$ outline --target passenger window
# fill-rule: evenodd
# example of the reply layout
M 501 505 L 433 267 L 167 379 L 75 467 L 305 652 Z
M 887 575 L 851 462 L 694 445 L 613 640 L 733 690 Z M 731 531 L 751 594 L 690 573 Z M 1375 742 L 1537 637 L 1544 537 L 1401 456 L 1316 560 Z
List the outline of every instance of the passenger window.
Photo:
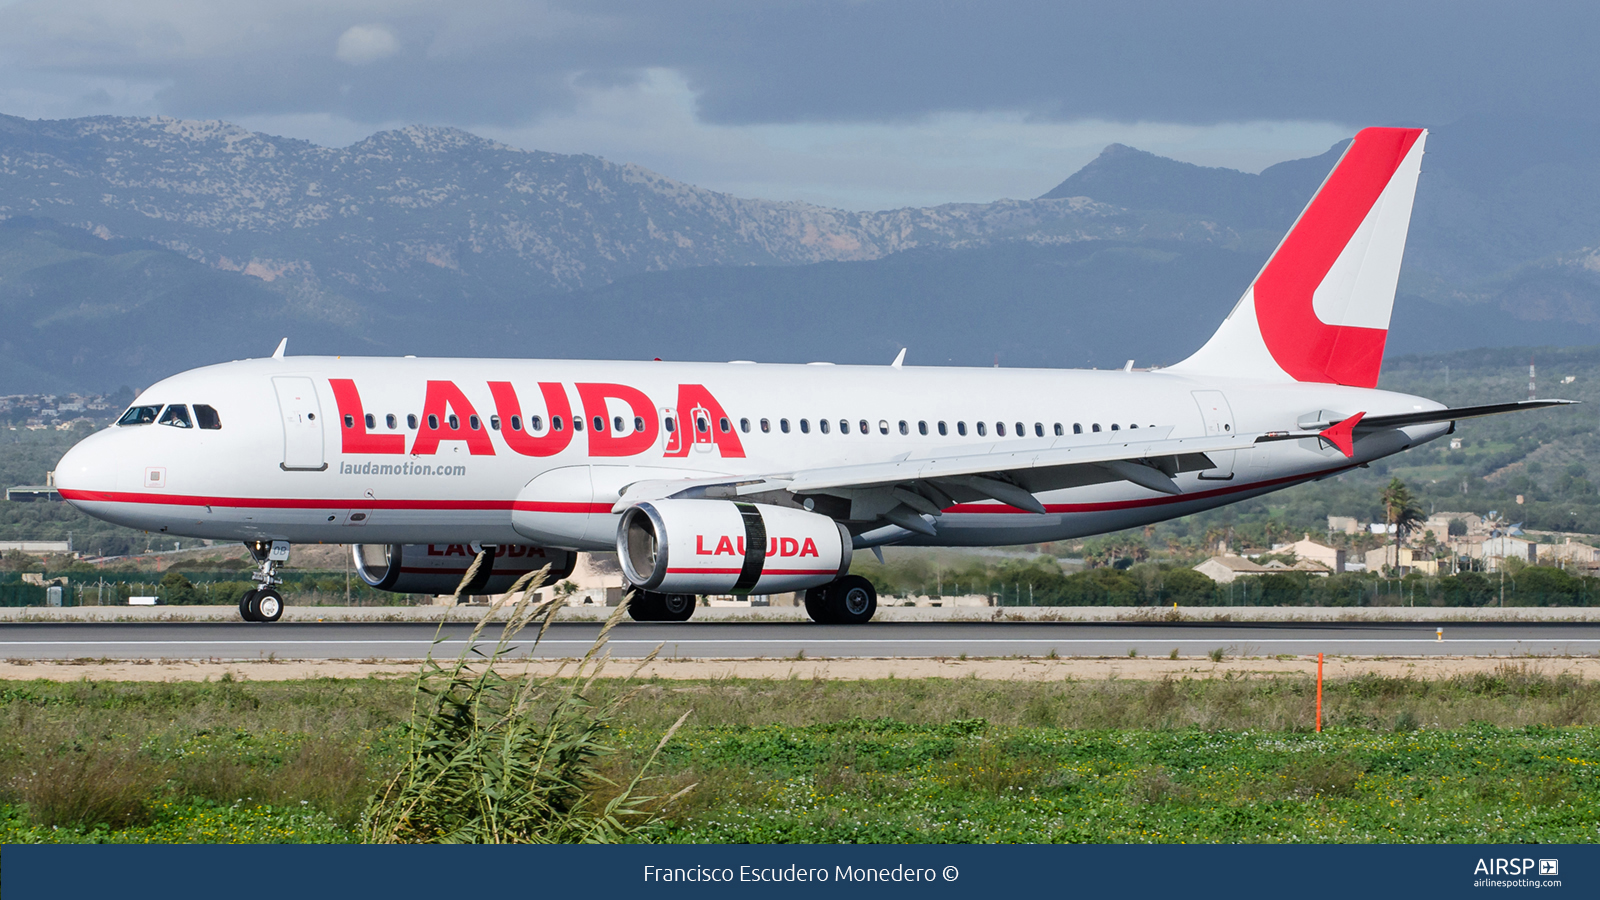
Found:
M 995 426 L 996 431 L 996 435 L 1002 437 L 1006 435 L 1006 425 L 1002 422 L 997 422 Z
M 839 430 L 841 434 L 846 434 L 850 433 L 850 423 L 846 420 L 840 420 L 839 425 Z
M 802 418 L 799 422 L 799 425 L 801 433 L 809 433 L 809 423 L 807 419 Z
M 670 417 L 666 417 L 664 420 L 664 425 L 665 429 L 669 434 L 675 432 L 676 428 L 676 423 L 674 418 Z
M 481 430 L 481 419 L 475 414 L 469 416 L 469 428 L 474 431 Z
M 1111 431 L 1116 431 L 1120 430 L 1120 425 L 1113 423 L 1110 427 Z
M 584 422 L 581 416 L 575 416 L 572 420 L 572 427 L 574 432 L 581 432 L 584 428 Z
M 1096 433 L 1101 432 L 1102 429 L 1100 423 L 1093 423 L 1091 427 L 1092 427 L 1092 431 Z
M 701 433 L 709 433 L 709 426 L 707 420 L 703 417 L 697 417 L 696 422 L 697 431 Z
M 605 420 L 599 416 L 592 417 L 593 430 L 596 432 L 605 432 Z
M 220 417 L 214 408 L 208 405 L 196 404 L 194 410 L 196 421 L 199 428 L 209 430 L 221 430 Z
M 543 429 L 543 424 L 542 417 L 536 415 L 529 418 L 529 429 L 532 431 L 539 431 Z M 512 425 L 514 430 L 521 430 L 521 425 L 516 416 L 512 416 Z
M 522 425 L 521 420 L 519 415 L 512 415 L 509 419 L 510 428 L 514 431 L 521 431 Z
M 418 420 L 416 414 L 408 414 L 407 419 L 407 427 L 411 430 L 416 430 L 418 426 Z
M 870 426 L 868 420 L 860 420 L 859 425 L 860 433 L 864 435 L 869 434 L 870 430 Z
M 764 433 L 770 433 L 771 427 L 770 420 L 766 418 L 762 418 L 760 421 L 760 430 Z
M 731 430 L 731 424 L 728 418 L 724 417 L 719 417 L 719 428 L 722 433 L 729 433 Z
M 1073 434 L 1083 434 L 1083 429 L 1081 423 L 1073 423 Z
M 564 430 L 565 424 L 563 417 L 559 415 L 553 415 L 551 418 L 551 430 L 555 432 L 559 432 Z M 581 425 L 581 420 L 574 420 L 577 425 Z M 575 430 L 581 430 L 581 427 L 575 427 Z
M 187 406 L 179 404 L 168 406 L 159 421 L 160 424 L 181 428 L 190 428 L 192 425 Z
M 355 427 L 354 416 L 350 414 L 347 414 L 342 417 L 345 429 L 352 429 Z
M 501 418 L 497 415 L 491 415 L 489 422 L 491 430 L 499 431 L 501 428 Z
M 376 427 L 376 420 L 374 415 L 368 412 L 364 417 L 365 425 L 368 430 L 374 430 Z
M 645 432 L 645 423 L 643 418 L 636 416 L 633 423 L 635 433 L 636 432 Z
M 779 423 L 780 431 L 785 434 L 790 433 L 790 422 L 785 418 L 781 418 Z
M 927 422 L 921 419 L 918 423 L 918 430 L 920 435 L 924 436 L 928 435 L 929 431 Z
M 447 422 L 450 430 L 460 430 L 460 419 L 453 413 L 447 415 Z
M 740 430 L 744 433 L 749 433 L 751 429 L 750 419 L 746 418 L 740 418 Z
M 387 428 L 394 431 L 397 427 L 397 417 L 393 414 L 387 414 L 385 419 Z
M 947 427 L 945 421 L 941 421 L 937 425 L 938 434 L 942 436 L 948 436 Z
M 881 435 L 887 435 L 889 432 L 889 428 L 887 420 L 880 420 L 878 424 L 879 430 Z M 905 431 L 905 425 L 903 421 L 901 424 L 901 430 L 903 434 Z
M 154 423 L 162 406 L 155 406 L 132 406 L 118 419 L 117 425 L 140 425 Z
M 1054 423 L 1054 432 L 1055 436 L 1063 436 L 1064 432 L 1063 425 L 1060 423 Z
M 819 429 L 821 433 L 826 434 L 830 433 L 830 424 L 828 420 L 824 419 L 819 421 Z
M 957 426 L 957 432 L 959 436 L 966 436 L 967 432 L 967 428 L 964 421 L 958 421 Z
M 904 420 L 899 420 L 898 427 L 899 433 L 903 435 L 909 435 L 909 430 L 908 423 Z M 925 424 L 924 426 L 924 433 L 925 431 Z
M 439 421 L 437 415 L 431 413 L 428 417 L 428 426 L 430 430 L 438 430 L 439 426 Z
M 1016 430 L 1017 436 L 1022 437 L 1026 436 L 1027 431 L 1025 423 L 1019 422 L 1016 425 Z M 1042 436 L 1042 427 L 1037 427 L 1040 436 Z
M 1130 429 L 1137 429 L 1139 426 L 1136 424 L 1130 424 Z
M 980 421 L 976 423 L 976 431 L 979 436 L 986 436 L 987 432 L 986 423 Z

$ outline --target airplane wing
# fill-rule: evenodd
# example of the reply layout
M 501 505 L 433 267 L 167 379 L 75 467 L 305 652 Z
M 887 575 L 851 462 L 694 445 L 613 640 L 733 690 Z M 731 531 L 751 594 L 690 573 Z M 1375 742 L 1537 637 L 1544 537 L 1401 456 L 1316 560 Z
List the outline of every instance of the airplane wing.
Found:
M 743 498 L 759 502 L 781 493 L 791 505 L 797 496 L 821 500 L 832 516 L 855 521 L 886 520 L 916 532 L 933 533 L 922 514 L 937 516 L 957 503 L 994 500 L 1034 514 L 1046 512 L 1034 494 L 1087 484 L 1127 481 L 1167 495 L 1183 493 L 1172 476 L 1217 467 L 1208 454 L 1250 448 L 1255 435 L 1232 435 L 1174 439 L 1165 437 L 1170 428 L 1152 430 L 1148 438 L 1131 439 L 1130 432 L 1102 434 L 1081 442 L 1037 441 L 991 444 L 982 452 L 963 452 L 856 465 L 826 467 L 740 480 L 722 479 L 640 482 L 626 488 L 613 511 L 646 500 L 668 497 Z

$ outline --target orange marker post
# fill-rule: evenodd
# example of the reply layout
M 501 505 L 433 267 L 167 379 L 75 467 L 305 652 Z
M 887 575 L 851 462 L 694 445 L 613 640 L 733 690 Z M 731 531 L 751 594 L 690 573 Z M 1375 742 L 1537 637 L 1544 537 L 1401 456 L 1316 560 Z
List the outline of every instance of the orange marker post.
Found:
M 1318 659 L 1316 699 L 1316 724 L 1315 729 L 1318 734 L 1321 730 L 1322 695 L 1323 675 L 1323 654 L 1319 652 Z

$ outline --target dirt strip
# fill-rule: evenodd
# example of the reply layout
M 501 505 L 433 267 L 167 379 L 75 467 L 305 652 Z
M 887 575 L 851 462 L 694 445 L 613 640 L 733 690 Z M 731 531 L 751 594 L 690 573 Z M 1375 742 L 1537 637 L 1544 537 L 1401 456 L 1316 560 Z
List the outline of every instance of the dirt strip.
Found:
M 1316 671 L 1316 657 L 1225 659 L 1216 663 L 1205 657 L 1171 659 L 1111 657 L 1107 658 L 1025 659 L 889 658 L 879 659 L 707 659 L 654 661 L 640 673 L 643 677 L 682 680 L 739 679 L 804 679 L 849 680 L 948 678 L 1025 681 L 1190 678 L 1313 677 Z M 236 680 L 279 681 L 325 678 L 408 677 L 417 671 L 416 661 L 390 660 L 267 661 L 113 660 L 42 661 L 0 660 L 0 680 L 175 682 L 217 680 L 229 675 Z M 1524 667 L 1551 677 L 1562 675 L 1588 680 L 1600 678 L 1600 657 L 1328 657 L 1323 671 L 1327 679 L 1346 679 L 1366 674 L 1427 679 L 1495 672 L 1509 666 Z M 502 662 L 502 672 L 547 674 L 555 671 L 562 663 L 552 660 Z M 623 677 L 635 671 L 632 662 L 623 659 L 608 666 L 606 677 Z

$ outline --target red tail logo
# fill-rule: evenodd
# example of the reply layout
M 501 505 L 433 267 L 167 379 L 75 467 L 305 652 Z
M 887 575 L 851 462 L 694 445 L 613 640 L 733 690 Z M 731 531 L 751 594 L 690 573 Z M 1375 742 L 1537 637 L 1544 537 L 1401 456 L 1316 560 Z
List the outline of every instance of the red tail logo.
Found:
M 1420 129 L 1368 128 L 1359 133 L 1346 153 L 1254 283 L 1254 304 L 1261 336 L 1276 363 L 1296 381 L 1332 383 L 1372 388 L 1377 384 L 1388 329 L 1323 322 L 1314 307 L 1315 293 L 1351 242 L 1422 134 Z

